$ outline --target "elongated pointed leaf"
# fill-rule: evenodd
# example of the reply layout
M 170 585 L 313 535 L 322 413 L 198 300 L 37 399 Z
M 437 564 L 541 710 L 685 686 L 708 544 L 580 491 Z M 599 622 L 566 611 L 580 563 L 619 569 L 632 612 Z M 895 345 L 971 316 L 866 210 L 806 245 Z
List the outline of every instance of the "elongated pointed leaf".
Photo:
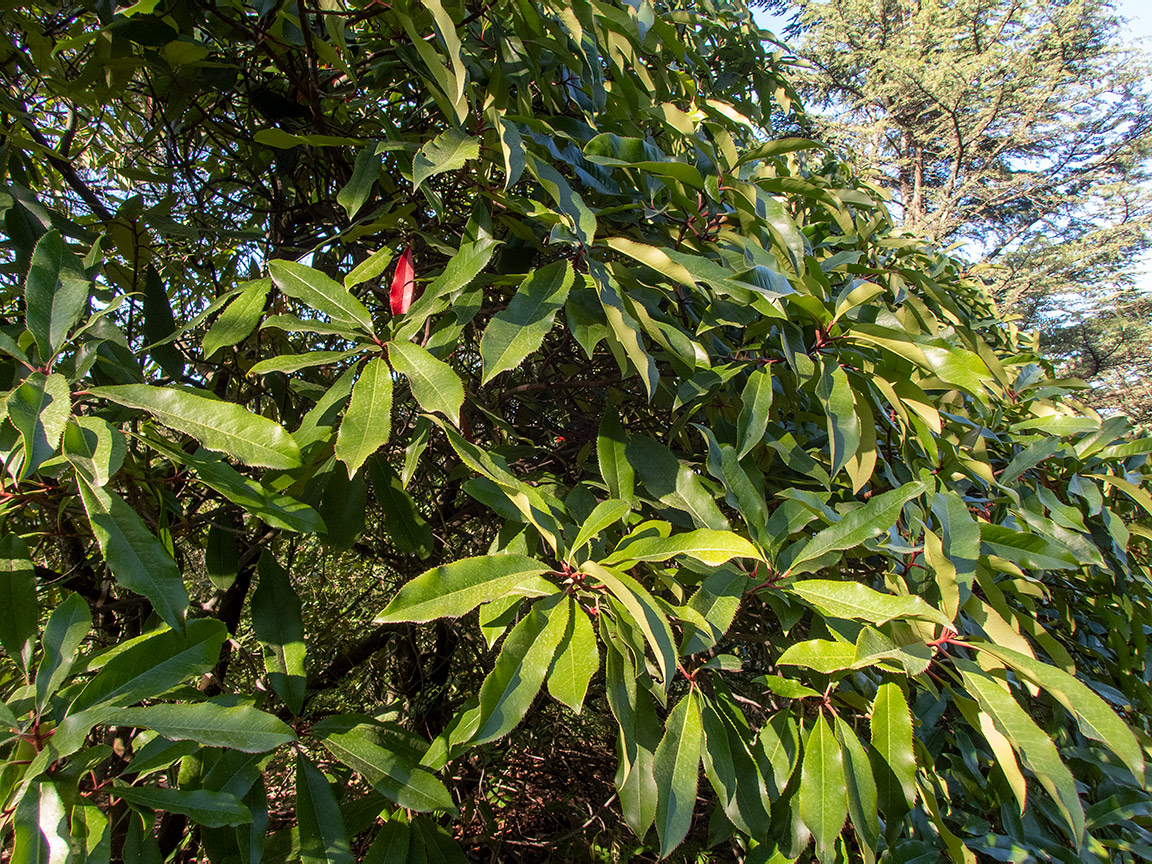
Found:
M 1083 735 L 1101 742 L 1124 761 L 1138 781 L 1143 782 L 1145 764 L 1141 747 L 1128 725 L 1091 689 L 1073 676 L 1062 670 L 1020 653 L 997 645 L 981 644 L 981 648 L 1006 663 L 1025 679 L 1044 689 L 1067 710 L 1075 715 Z
M 11 533 L 0 538 L 0 645 L 11 659 L 26 671 L 31 660 L 34 642 L 38 629 L 38 610 L 36 592 L 35 570 L 28 548 L 18 534 Z
M 292 585 L 289 573 L 267 552 L 262 555 L 258 565 L 259 582 L 252 596 L 252 622 L 256 637 L 265 647 L 265 665 L 271 686 L 294 714 L 299 714 L 303 707 L 306 683 L 305 670 L 306 648 L 301 612 L 302 604 Z
M 164 621 L 175 629 L 183 629 L 189 598 L 178 567 L 159 540 L 149 531 L 135 511 L 116 495 L 102 488 L 92 487 L 82 479 L 78 479 L 82 499 L 93 531 L 109 568 L 119 584 L 147 598 Z
M 380 744 L 373 725 L 368 719 L 349 715 L 326 718 L 314 726 L 311 731 L 331 753 L 362 776 L 380 792 L 404 808 L 420 811 L 445 810 L 455 812 L 456 808 L 448 789 L 431 772 L 399 753 L 391 751 Z
M 67 381 L 62 375 L 54 373 L 46 376 L 38 371 L 30 375 L 7 396 L 6 405 L 8 417 L 23 439 L 24 447 L 24 462 L 20 474 L 21 478 L 26 477 L 52 456 L 59 444 L 71 411 L 71 398 Z
M 432 529 L 417 508 L 410 494 L 404 489 L 402 480 L 382 453 L 376 453 L 367 460 L 368 473 L 371 479 L 373 496 L 383 511 L 385 531 L 398 549 L 407 554 L 414 554 L 424 560 L 433 553 L 435 544 Z
M 885 683 L 879 688 L 873 704 L 871 727 L 871 757 L 881 812 L 891 819 L 898 819 L 914 805 L 916 798 L 916 765 L 914 752 L 912 719 L 903 693 L 896 683 Z
M 87 602 L 77 594 L 72 594 L 54 609 L 48 619 L 41 643 L 42 655 L 36 671 L 36 700 L 38 706 L 44 706 L 71 672 L 78 650 L 92 628 L 92 615 Z
M 605 529 L 622 519 L 630 510 L 628 503 L 622 500 L 613 498 L 599 503 L 585 521 L 571 547 L 571 553 L 575 553 L 597 536 Z
M 424 410 L 430 413 L 438 412 L 454 424 L 458 421 L 464 398 L 463 386 L 459 378 L 449 365 L 437 359 L 422 347 L 406 342 L 391 342 L 388 347 L 389 357 L 395 369 L 407 378 L 414 396 Z
M 773 399 L 772 381 L 769 366 L 761 366 L 751 372 L 741 397 L 742 405 L 738 421 L 739 447 L 736 455 L 741 459 L 763 440 Z
M 70 833 L 67 812 L 55 783 L 45 780 L 40 780 L 32 784 L 17 806 L 11 823 L 14 830 L 13 844 L 8 864 L 67 864 L 71 857 L 69 843 Z
M 547 686 L 550 694 L 576 712 L 580 712 L 591 678 L 600 668 L 599 648 L 592 625 L 587 615 L 574 598 L 569 598 L 569 614 L 565 631 L 558 646 L 548 674 Z
M 538 348 L 553 325 L 557 311 L 563 307 L 575 276 L 569 261 L 558 261 L 530 273 L 520 286 L 508 306 L 493 317 L 484 332 L 480 346 L 483 369 L 482 383 L 486 383 L 501 372 L 517 367 L 527 356 Z
M 905 503 L 926 491 L 926 484 L 917 481 L 875 496 L 864 506 L 850 511 L 838 522 L 820 531 L 805 545 L 793 562 L 792 569 L 794 573 L 806 572 L 802 565 L 832 551 L 850 549 L 884 533 L 896 522 Z
M 815 721 L 805 744 L 801 773 L 799 809 L 801 819 L 814 836 L 816 853 L 823 864 L 834 861 L 836 856 L 836 843 L 848 814 L 848 797 L 846 791 L 846 778 L 841 748 L 826 720 L 822 714 Z
M 215 353 L 223 348 L 235 345 L 251 334 L 263 313 L 268 292 L 271 287 L 271 282 L 268 278 L 251 281 L 220 313 L 202 340 L 202 350 L 205 358 L 211 358 Z
M 692 816 L 695 808 L 703 733 L 698 701 L 694 691 L 690 691 L 671 711 L 665 724 L 665 734 L 654 754 L 653 770 L 657 788 L 656 828 L 660 841 L 661 857 L 667 857 L 683 840 L 691 826 Z
M 428 179 L 439 174 L 459 169 L 465 166 L 469 160 L 479 159 L 480 141 L 457 128 L 450 128 L 422 147 L 415 157 L 413 167 L 413 188 L 417 189 Z
M 701 753 L 708 778 L 716 792 L 725 815 L 743 832 L 751 836 L 766 836 L 771 829 L 767 784 L 751 750 L 750 732 L 731 717 L 725 709 L 700 696 L 705 742 Z
M 162 424 L 193 437 L 207 449 L 226 454 L 247 465 L 279 469 L 290 469 L 300 465 L 300 451 L 292 436 L 280 425 L 264 417 L 251 413 L 239 405 L 222 401 L 184 389 L 160 388 L 142 384 L 93 387 L 91 394 L 121 405 L 146 411 Z
M 1026 767 L 1030 769 L 1052 797 L 1067 823 L 1069 837 L 1078 845 L 1084 841 L 1084 813 L 1073 776 L 1061 759 L 1052 739 L 1040 729 L 1008 691 L 987 673 L 974 664 L 957 658 L 955 662 L 963 677 L 965 684 L 994 722 L 997 728 L 1015 747 Z
M 497 555 L 462 559 L 424 572 L 405 585 L 376 619 L 377 623 L 404 621 L 423 622 L 445 617 L 460 617 L 480 605 L 514 593 L 538 594 L 537 586 L 549 584 L 538 577 L 552 569 L 537 560 L 522 555 Z
M 873 624 L 881 624 L 894 619 L 918 619 L 934 622 L 951 629 L 951 622 L 947 615 L 927 603 L 920 597 L 907 595 L 901 596 L 884 594 L 857 582 L 841 582 L 830 580 L 800 580 L 789 585 L 787 590 L 821 611 L 825 616 L 868 621 Z
M 299 828 L 301 861 L 305 864 L 354 864 L 354 858 L 350 849 L 343 817 L 329 781 L 319 769 L 304 755 L 298 755 L 296 765 L 296 812 Z
M 631 504 L 633 496 L 635 471 L 626 455 L 626 442 L 625 435 L 615 411 L 607 411 L 602 421 L 597 439 L 597 455 L 601 475 L 613 498 L 621 499 Z
M 667 688 L 677 661 L 677 651 L 667 619 L 651 594 L 633 578 L 620 571 L 589 561 L 582 565 L 582 570 L 605 584 L 630 615 L 635 626 L 639 628 L 651 647 L 661 673 L 663 686 Z
M 52 230 L 41 237 L 33 252 L 25 286 L 26 323 L 38 346 L 41 358 L 45 361 L 58 351 L 71 328 L 78 322 L 86 307 L 90 283 L 84 272 L 82 263 L 65 245 L 59 231 Z
M 354 477 L 366 459 L 388 441 L 391 431 L 392 393 L 392 372 L 387 363 L 381 356 L 370 360 L 364 367 L 353 388 L 349 405 L 340 426 L 335 449 L 336 457 L 346 464 L 349 478 Z
M 368 334 L 373 334 L 372 318 L 366 307 L 343 286 L 319 271 L 292 261 L 277 260 L 269 262 L 269 270 L 273 283 L 285 294 L 328 316 L 333 323 L 346 326 L 352 331 L 359 330 Z
M 731 532 L 700 529 L 695 531 L 676 534 L 666 538 L 654 537 L 645 537 L 623 544 L 606 559 L 604 563 L 613 564 L 623 561 L 664 561 L 679 555 L 689 557 L 711 566 L 718 566 L 734 558 L 747 558 L 763 562 L 763 556 L 748 540 Z
M 193 469 L 202 482 L 245 510 L 273 527 L 301 533 L 317 533 L 325 530 L 324 522 L 313 508 L 287 495 L 279 494 L 260 482 L 240 473 L 221 458 L 202 448 L 193 453 L 165 446 L 151 437 L 148 443 L 178 463 Z
M 186 815 L 195 823 L 208 827 L 217 827 L 243 825 L 252 820 L 251 812 L 237 797 L 228 793 L 199 790 L 183 790 L 153 786 L 134 786 L 116 785 L 113 791 L 114 795 L 138 807 Z
M 175 704 L 123 709 L 115 716 L 120 725 L 147 727 L 167 739 L 176 741 L 189 740 L 210 747 L 221 747 L 248 753 L 266 752 L 295 739 L 295 735 L 287 725 L 271 715 L 249 706 L 240 705 L 229 707 L 206 702 L 195 704 Z
M 878 793 L 868 756 L 852 729 L 839 717 L 835 718 L 836 736 L 842 748 L 849 812 L 865 861 L 875 862 L 880 833 L 878 815 Z
M 84 480 L 94 486 L 104 486 L 121 467 L 127 452 L 126 438 L 121 431 L 100 417 L 81 416 L 71 419 L 65 428 L 62 440 L 62 452 Z
M 70 709 L 74 713 L 91 707 L 129 705 L 146 698 L 155 698 L 170 689 L 210 670 L 218 660 L 220 649 L 228 634 L 223 622 L 205 618 L 190 621 L 184 634 L 169 630 L 142 638 L 112 657 L 79 694 Z
M 505 640 L 493 671 L 485 678 L 479 697 L 479 714 L 476 731 L 469 739 L 471 744 L 479 744 L 498 739 L 513 729 L 524 716 L 541 688 L 557 648 L 563 638 L 567 625 L 569 606 L 562 594 L 536 602 L 529 614 L 515 627 Z

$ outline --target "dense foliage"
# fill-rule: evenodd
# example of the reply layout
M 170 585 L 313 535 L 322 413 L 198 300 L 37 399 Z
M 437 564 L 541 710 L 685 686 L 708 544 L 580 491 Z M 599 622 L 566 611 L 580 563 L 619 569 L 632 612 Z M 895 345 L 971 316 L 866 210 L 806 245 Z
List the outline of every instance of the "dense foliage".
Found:
M 1149 735 L 1148 439 L 1128 439 L 1124 421 L 1091 412 L 996 309 L 985 286 L 925 241 L 896 231 L 879 194 L 827 150 L 788 133 L 796 107 L 784 67 L 740 3 L 321 2 L 286 5 L 144 0 L 122 10 L 100 0 L 91 5 L 6 7 L 3 110 L 3 533 L 0 542 L 0 843 L 9 861 L 375 862 L 710 856 L 725 860 L 1141 860 L 1152 846 L 1144 762 Z
M 851 148 L 884 179 L 904 228 L 941 245 L 961 243 L 958 254 L 982 267 L 982 275 L 1007 311 L 1018 313 L 1045 334 L 1047 349 L 1095 386 L 1092 403 L 1146 422 L 1152 420 L 1152 383 L 1146 379 L 1152 360 L 1151 308 L 1141 278 L 1152 237 L 1152 125 L 1149 54 L 1129 44 L 1130 31 L 1108 0 L 969 0 L 947 3 L 900 0 L 776 0 L 775 6 L 792 8 L 802 33 L 798 51 L 808 63 L 799 87 L 807 98 L 827 109 L 817 116 L 824 135 Z

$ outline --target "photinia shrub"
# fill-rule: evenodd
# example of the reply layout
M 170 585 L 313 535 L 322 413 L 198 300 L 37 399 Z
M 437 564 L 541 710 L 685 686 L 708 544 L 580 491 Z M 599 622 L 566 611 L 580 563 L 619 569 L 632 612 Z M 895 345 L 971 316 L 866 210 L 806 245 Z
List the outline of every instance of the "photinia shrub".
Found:
M 1082 383 L 1060 379 L 959 260 L 895 229 L 881 194 L 836 153 L 805 137 L 783 53 L 738 2 L 258 2 L 147 0 L 125 8 L 95 0 L 71 8 L 36 2 L 4 13 L 3 266 L 0 601 L 0 847 L 8 861 L 372 862 L 686 857 L 744 861 L 1145 860 L 1152 852 L 1148 787 L 1150 441 L 1075 401 Z

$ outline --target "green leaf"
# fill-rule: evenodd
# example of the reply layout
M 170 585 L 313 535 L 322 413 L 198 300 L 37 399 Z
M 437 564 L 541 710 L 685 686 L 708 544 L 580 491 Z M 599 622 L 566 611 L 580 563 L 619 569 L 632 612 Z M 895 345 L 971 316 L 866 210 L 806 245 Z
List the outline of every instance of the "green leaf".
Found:
M 25 478 L 53 455 L 59 443 L 71 412 L 71 396 L 65 376 L 54 373 L 46 376 L 39 372 L 33 372 L 7 396 L 6 405 L 8 417 L 21 436 L 24 444 L 24 462 L 20 472 L 20 479 Z
M 41 643 L 42 655 L 36 671 L 36 702 L 38 706 L 45 706 L 71 672 L 76 659 L 77 652 L 90 632 L 92 625 L 92 616 L 88 603 L 77 594 L 71 594 L 54 609 L 48 619 Z M 34 603 L 31 611 L 36 612 Z
M 652 174 L 669 177 L 695 189 L 704 189 L 704 181 L 698 167 L 670 158 L 655 146 L 640 138 L 622 137 L 612 133 L 602 133 L 591 140 L 584 146 L 584 157 L 594 164 L 615 167 L 626 167 Z
M 866 541 L 887 532 L 897 520 L 906 502 L 924 493 L 927 488 L 925 483 L 917 481 L 875 496 L 862 507 L 851 510 L 836 523 L 818 533 L 807 542 L 794 560 L 791 571 L 795 573 L 806 572 L 802 565 L 833 551 L 841 551 L 862 545 Z
M 418 189 L 428 179 L 439 174 L 463 168 L 469 161 L 479 159 L 480 140 L 469 135 L 459 128 L 449 128 L 432 140 L 423 145 L 415 156 L 413 164 L 413 190 Z
M 222 621 L 203 618 L 189 621 L 185 634 L 170 629 L 139 639 L 113 656 L 79 694 L 69 710 L 73 713 L 98 706 L 124 706 L 150 698 L 156 698 L 175 686 L 209 671 L 217 663 L 221 646 L 229 635 Z
M 265 552 L 260 558 L 258 566 L 259 582 L 252 596 L 252 622 L 256 638 L 263 644 L 265 651 L 265 666 L 271 686 L 292 713 L 298 715 L 303 709 L 306 684 L 305 668 L 306 650 L 300 600 L 292 586 L 290 576 L 270 552 Z
M 351 852 L 342 815 L 328 779 L 312 763 L 306 756 L 299 754 L 296 763 L 296 814 L 299 827 L 301 864 L 354 864 L 355 860 Z
M 251 334 L 263 313 L 268 292 L 271 287 L 271 279 L 257 279 L 250 282 L 220 313 L 202 340 L 202 351 L 204 358 L 209 359 L 221 349 L 235 345 Z
M 482 384 L 486 384 L 499 373 L 515 368 L 530 354 L 537 349 L 553 326 L 557 311 L 563 307 L 574 279 L 574 273 L 568 261 L 558 261 L 530 273 L 520 286 L 508 306 L 493 316 L 484 332 L 480 345 L 483 370 Z
M 917 791 L 912 719 L 903 692 L 897 684 L 889 682 L 881 685 L 873 702 L 871 728 L 871 758 L 881 812 L 890 820 L 897 820 L 915 804 Z
M 836 857 L 836 843 L 848 814 L 847 783 L 841 748 L 822 713 L 814 722 L 805 745 L 799 793 L 799 812 L 801 818 L 814 837 L 816 854 L 823 864 L 834 861 Z
M 331 366 L 360 353 L 359 348 L 346 351 L 309 351 L 305 353 L 280 355 L 266 359 L 255 364 L 248 370 L 248 375 L 264 375 L 274 372 L 289 374 L 310 368 L 321 366 Z
M 320 272 L 293 261 L 276 260 L 269 262 L 269 270 L 273 282 L 281 292 L 302 302 L 311 308 L 324 314 L 335 324 L 347 326 L 350 331 L 358 330 L 369 335 L 373 334 L 373 324 L 370 312 L 342 285 Z M 353 331 L 349 338 L 356 338 Z
M 1022 532 L 1006 526 L 980 522 L 981 545 L 987 552 L 1026 568 L 1041 570 L 1068 570 L 1077 568 L 1081 563 L 1072 551 L 1041 536 Z
M 980 649 L 1000 659 L 1023 678 L 1044 689 L 1076 718 L 1081 731 L 1085 736 L 1101 742 L 1124 761 L 1138 781 L 1143 783 L 1145 765 L 1141 746 L 1129 726 L 1091 689 L 1073 676 L 1060 669 L 999 645 L 975 643 Z
M 91 388 L 90 394 L 124 406 L 146 411 L 162 424 L 196 439 L 207 449 L 226 454 L 247 465 L 277 469 L 291 469 L 301 464 L 299 447 L 288 432 L 274 421 L 250 412 L 238 404 L 218 400 L 191 390 L 155 387 L 143 384 L 132 384 Z
M 149 600 L 162 619 L 174 629 L 184 629 L 189 597 L 178 567 L 159 540 L 149 531 L 135 511 L 116 495 L 102 488 L 93 487 L 79 477 L 78 484 L 91 527 L 109 569 L 119 584 Z
M 826 674 L 853 668 L 856 661 L 856 650 L 854 644 L 818 639 L 798 642 L 788 646 L 776 662 L 779 666 L 790 665 L 805 667 Z
M 751 733 L 742 717 L 733 718 L 724 708 L 700 696 L 703 727 L 705 739 L 701 753 L 708 779 L 716 792 L 725 815 L 741 831 L 751 836 L 765 837 L 771 830 L 767 785 L 751 751 Z
M 552 696 L 576 712 L 580 712 L 591 678 L 600 668 L 599 648 L 592 625 L 587 615 L 573 597 L 569 597 L 569 612 L 566 628 L 556 651 L 548 674 L 547 689 Z
M 356 158 L 352 175 L 347 184 L 340 189 L 336 196 L 337 203 L 345 210 L 349 219 L 353 219 L 370 195 L 377 178 L 381 165 L 381 159 L 373 142 L 361 149 Z
M 766 365 L 754 369 L 750 374 L 741 397 L 742 405 L 737 425 L 739 445 L 736 458 L 741 459 L 763 440 L 773 399 L 773 393 L 770 367 Z
M 336 458 L 346 464 L 349 478 L 354 477 L 366 459 L 388 441 L 391 433 L 392 392 L 392 372 L 384 358 L 377 357 L 368 361 L 363 368 L 353 388 L 349 405 L 340 426 L 335 447 Z
M 821 376 L 817 383 L 815 392 L 825 410 L 831 461 L 830 476 L 834 477 L 849 461 L 858 450 L 861 440 L 861 430 L 850 383 L 843 369 L 834 357 L 826 357 L 823 362 Z
M 753 683 L 760 684 L 776 695 L 791 699 L 819 696 L 819 692 L 792 679 L 784 678 L 778 675 L 764 675 L 753 679 Z
M 406 554 L 414 554 L 424 560 L 433 553 L 435 539 L 431 528 L 416 507 L 411 495 L 405 490 L 401 479 L 382 453 L 377 452 L 367 460 L 368 473 L 372 481 L 373 496 L 382 509 L 384 517 L 383 528 L 397 548 Z
M 149 728 L 170 741 L 190 740 L 208 747 L 221 747 L 248 753 L 261 753 L 295 740 L 295 735 L 287 725 L 273 716 L 246 705 L 227 707 L 209 702 L 192 704 L 173 704 L 123 709 L 116 714 L 116 722 L 121 725 Z
M 527 167 L 537 178 L 558 209 L 567 218 L 567 226 L 578 242 L 586 247 L 591 246 L 596 233 L 597 225 L 596 217 L 580 195 L 572 189 L 562 174 L 550 164 L 528 153 Z
M 411 848 L 413 840 L 412 833 L 403 810 L 398 810 L 385 821 L 362 860 L 362 864 L 408 864 L 419 859 L 412 855 Z
M 127 442 L 120 430 L 101 418 L 88 416 L 73 417 L 65 427 L 62 442 L 62 452 L 83 479 L 93 486 L 104 486 L 121 467 L 127 452 Z
M 825 149 L 827 145 L 812 140 L 795 137 L 774 140 L 756 145 L 745 151 L 737 161 L 736 166 L 752 161 L 807 149 Z
M 511 594 L 523 593 L 538 596 L 555 590 L 550 584 L 538 577 L 552 569 L 536 560 L 522 555 L 498 555 L 462 559 L 426 571 L 408 582 L 376 618 L 376 624 L 404 621 L 424 622 L 446 617 L 456 618 L 481 605 Z
M 660 857 L 666 857 L 682 842 L 691 826 L 692 816 L 695 809 L 703 733 L 700 710 L 694 690 L 690 690 L 672 710 L 665 723 L 665 733 L 654 754 L 653 771 L 657 789 L 656 829 L 660 840 Z
M 344 286 L 349 289 L 377 278 L 385 271 L 391 262 L 394 254 L 392 249 L 386 247 L 378 250 L 354 268 L 344 279 Z
M 918 619 L 935 622 L 949 629 L 953 629 L 948 616 L 926 603 L 922 598 L 912 595 L 897 596 L 880 593 L 859 582 L 842 582 L 831 580 L 803 580 L 789 584 L 785 590 L 796 595 L 828 617 L 864 620 L 877 625 L 896 619 Z
M 370 718 L 353 715 L 327 717 L 312 727 L 311 731 L 331 753 L 367 780 L 378 791 L 404 808 L 423 812 L 441 810 L 455 813 L 456 809 L 451 796 L 444 784 L 425 768 L 384 746 L 387 740 L 379 734 L 379 727 Z
M 317 533 L 325 530 L 324 522 L 313 508 L 294 498 L 277 493 L 259 481 L 245 476 L 217 456 L 200 447 L 193 453 L 167 446 L 153 437 L 148 437 L 148 443 L 177 463 L 194 470 L 202 483 L 221 494 L 250 514 L 259 518 L 271 526 L 300 533 Z
M 570 562 L 573 555 L 605 529 L 624 518 L 631 511 L 628 503 L 619 499 L 611 498 L 597 504 L 582 526 L 571 546 Z
M 235 796 L 228 793 L 203 790 L 184 790 L 151 786 L 129 786 L 116 783 L 111 794 L 137 807 L 186 815 L 195 823 L 207 827 L 237 826 L 247 824 L 253 818 L 250 810 Z
M 12 817 L 13 842 L 9 864 L 67 864 L 71 859 L 69 842 L 70 836 L 68 814 L 55 783 L 45 780 L 37 780 L 30 785 L 27 792 L 19 802 Z
M 626 438 L 615 410 L 607 410 L 604 415 L 597 439 L 597 456 L 601 475 L 612 497 L 632 504 L 634 483 L 634 470 L 626 455 Z
M 734 558 L 746 558 L 758 561 L 764 560 L 759 551 L 746 539 L 728 531 L 717 531 L 709 529 L 700 529 L 695 531 L 676 534 L 666 538 L 656 537 L 643 537 L 622 543 L 603 563 L 609 565 L 617 564 L 623 561 L 664 561 L 680 554 L 711 566 L 718 566 Z
M 493 670 L 484 680 L 479 693 L 479 715 L 475 732 L 467 741 L 475 745 L 498 739 L 513 729 L 526 714 L 542 685 L 558 646 L 564 637 L 567 626 L 569 607 L 563 594 L 536 602 L 529 613 L 511 632 L 505 640 Z
M 878 793 L 868 756 L 851 727 L 840 716 L 835 717 L 836 736 L 840 743 L 843 756 L 848 804 L 848 808 L 861 850 L 867 862 L 875 862 L 880 835 L 878 812 Z
M 651 647 L 661 674 L 662 685 L 666 691 L 677 663 L 677 651 L 668 622 L 660 606 L 648 591 L 629 575 L 588 560 L 581 566 L 581 570 L 604 583 L 630 616 L 634 625 L 638 627 Z
M 38 609 L 36 591 L 35 569 L 27 546 L 18 534 L 10 533 L 0 538 L 0 644 L 9 657 L 24 671 L 28 671 L 38 630 Z
M 59 231 L 53 230 L 44 234 L 37 243 L 33 253 L 25 284 L 25 315 L 27 327 L 35 339 L 42 361 L 47 361 L 59 350 L 72 327 L 78 322 L 87 305 L 90 282 L 84 272 L 82 263 L 65 245 Z
M 982 708 L 993 720 L 997 730 L 1007 738 L 1020 755 L 1026 767 L 1030 769 L 1052 797 L 1067 823 L 1069 836 L 1078 847 L 1084 840 L 1084 809 L 1076 790 L 1076 781 L 1061 759 L 1051 738 L 1042 731 L 1000 682 L 976 665 L 956 657 L 953 662 L 961 673 L 965 684 Z
M 439 412 L 449 421 L 454 424 L 458 423 L 464 396 L 461 380 L 448 364 L 435 358 L 425 349 L 412 343 L 392 341 L 388 345 L 389 359 L 396 370 L 408 379 L 413 395 L 424 410 L 430 413 Z
M 608 703 L 619 725 L 618 748 L 619 764 L 615 780 L 625 821 L 638 838 L 644 838 L 655 817 L 657 790 L 652 768 L 653 756 L 661 737 L 661 727 L 656 715 L 652 695 L 637 682 L 637 672 L 619 639 L 613 637 L 622 631 L 605 616 L 601 616 L 600 621 L 606 647 L 605 674 Z
M 145 269 L 143 300 L 143 335 L 148 344 L 146 350 L 149 357 L 163 372 L 174 380 L 180 381 L 184 372 L 184 358 L 174 342 L 178 334 L 176 323 L 167 289 L 159 273 L 150 263 Z

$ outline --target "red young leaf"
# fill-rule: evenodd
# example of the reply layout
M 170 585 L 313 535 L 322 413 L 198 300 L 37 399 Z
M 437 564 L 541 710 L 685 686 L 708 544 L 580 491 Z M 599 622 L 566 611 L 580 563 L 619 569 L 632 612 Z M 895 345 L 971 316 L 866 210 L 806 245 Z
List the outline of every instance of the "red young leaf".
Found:
M 411 245 L 400 256 L 390 288 L 390 303 L 392 314 L 397 315 L 406 313 L 410 307 L 413 299 L 414 281 L 414 270 Z

